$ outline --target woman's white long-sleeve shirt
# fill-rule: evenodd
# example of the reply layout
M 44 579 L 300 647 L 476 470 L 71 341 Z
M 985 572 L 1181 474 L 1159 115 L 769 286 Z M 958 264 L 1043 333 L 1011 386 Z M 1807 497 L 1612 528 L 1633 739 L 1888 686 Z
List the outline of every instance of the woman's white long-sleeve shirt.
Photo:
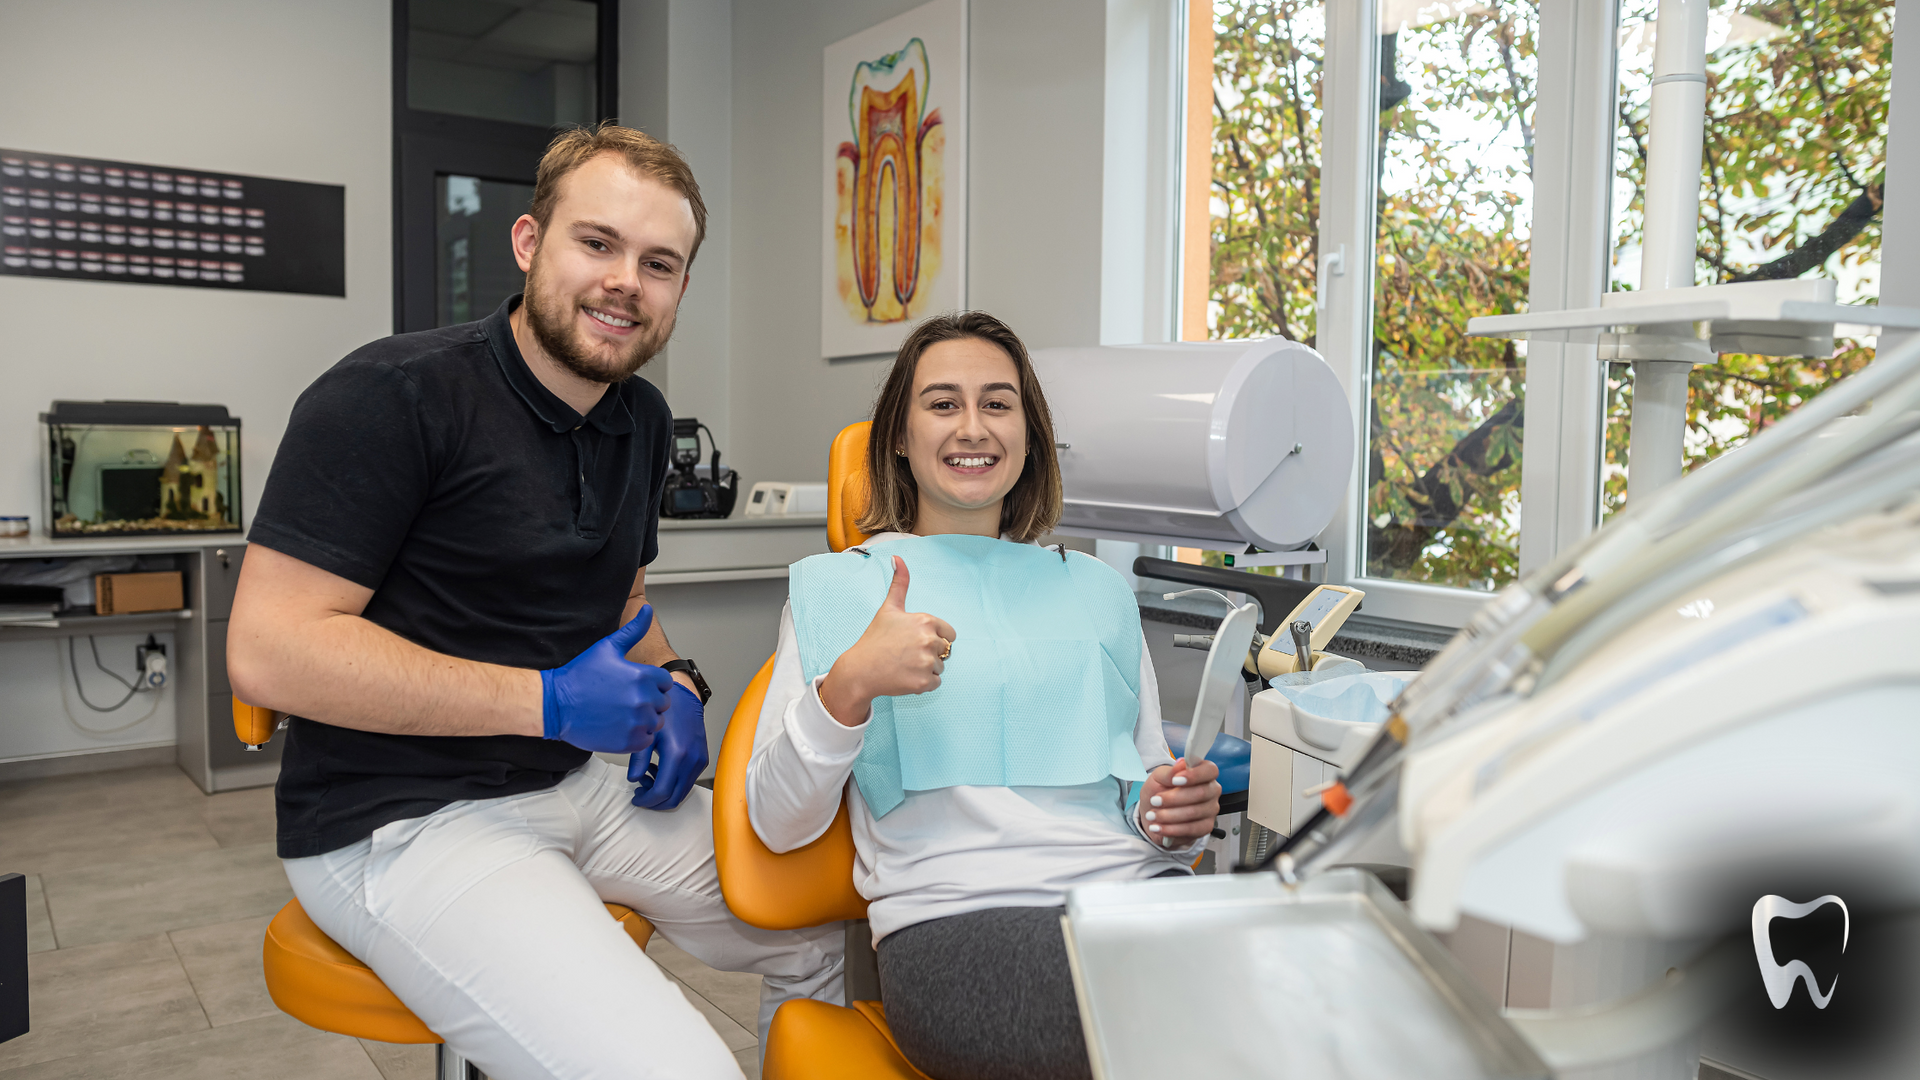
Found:
M 803 679 L 790 605 L 782 615 L 777 653 L 746 779 L 750 822 L 763 843 L 777 853 L 801 847 L 825 833 L 846 791 L 856 851 L 854 887 L 870 901 L 869 917 L 875 940 L 915 923 L 997 907 L 1060 905 L 1071 886 L 1092 882 L 1141 879 L 1191 864 L 1203 840 L 1165 852 L 1144 837 L 1137 816 L 1126 811 L 1127 784 L 1115 779 L 1069 787 L 960 786 L 905 793 L 904 801 L 883 818 L 874 818 L 850 777 L 868 725 L 843 726 L 828 713 L 818 696 L 818 682 Z M 1172 761 L 1160 724 L 1157 681 L 1144 644 L 1141 653 L 1140 708 L 1133 735 L 1143 766 L 1149 770 Z

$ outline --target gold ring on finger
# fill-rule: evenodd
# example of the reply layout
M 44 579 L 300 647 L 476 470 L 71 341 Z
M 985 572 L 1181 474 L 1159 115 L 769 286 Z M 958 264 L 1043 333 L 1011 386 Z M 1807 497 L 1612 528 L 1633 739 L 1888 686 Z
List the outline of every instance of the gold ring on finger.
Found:
M 951 656 L 953 643 L 952 641 L 943 639 L 944 643 L 944 651 L 940 654 L 939 659 L 943 660 L 947 659 Z

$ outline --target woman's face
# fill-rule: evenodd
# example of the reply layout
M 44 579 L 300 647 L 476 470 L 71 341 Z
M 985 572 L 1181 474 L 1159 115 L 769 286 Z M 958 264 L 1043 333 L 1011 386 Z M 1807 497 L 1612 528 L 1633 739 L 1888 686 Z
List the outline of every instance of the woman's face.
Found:
M 970 338 L 937 342 L 921 355 L 913 381 L 914 397 L 909 403 L 904 446 L 894 448 L 906 456 L 919 490 L 920 509 L 915 532 L 958 531 L 944 522 L 991 509 L 997 526 L 999 505 L 1023 472 L 1027 450 L 1025 409 L 1019 393 L 1019 376 L 1013 361 L 997 344 Z

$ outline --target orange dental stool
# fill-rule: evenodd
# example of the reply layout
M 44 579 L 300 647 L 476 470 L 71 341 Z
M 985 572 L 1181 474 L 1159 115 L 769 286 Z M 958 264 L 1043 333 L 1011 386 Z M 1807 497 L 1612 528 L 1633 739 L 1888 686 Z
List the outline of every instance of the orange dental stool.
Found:
M 270 923 L 263 943 L 262 962 L 270 996 L 282 1011 L 319 1030 L 382 1042 L 408 1044 L 437 1044 L 437 1080 L 475 1080 L 481 1075 L 475 1067 L 451 1050 L 386 987 L 377 974 L 318 929 L 296 899 L 288 902 Z M 248 705 L 235 696 L 232 702 L 236 735 L 252 750 L 270 740 L 282 719 L 279 713 Z M 643 951 L 654 930 L 650 923 L 628 907 L 609 903 L 604 906 Z
M 728 907 L 743 921 L 764 929 L 794 929 L 866 917 L 867 903 L 851 884 L 855 853 L 845 798 L 829 829 L 810 845 L 779 855 L 764 847 L 749 822 L 744 782 L 773 665 L 771 656 L 753 679 L 734 710 L 718 756 L 714 784 L 714 833 L 719 876 Z M 880 1001 L 857 1001 L 849 1008 L 804 999 L 786 1002 L 774 1016 L 764 1046 L 763 1080 L 928 1080 L 906 1060 L 893 1039 Z M 828 540 L 835 552 L 865 541 L 855 524 L 868 503 L 866 456 L 870 424 L 864 421 L 841 430 L 831 446 L 829 464 Z

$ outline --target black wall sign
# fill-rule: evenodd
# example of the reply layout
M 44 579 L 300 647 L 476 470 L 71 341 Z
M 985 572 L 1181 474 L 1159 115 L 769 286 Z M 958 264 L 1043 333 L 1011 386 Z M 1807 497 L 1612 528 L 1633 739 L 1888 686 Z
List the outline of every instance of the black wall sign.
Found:
M 344 187 L 0 149 L 0 275 L 108 281 L 344 296 Z

